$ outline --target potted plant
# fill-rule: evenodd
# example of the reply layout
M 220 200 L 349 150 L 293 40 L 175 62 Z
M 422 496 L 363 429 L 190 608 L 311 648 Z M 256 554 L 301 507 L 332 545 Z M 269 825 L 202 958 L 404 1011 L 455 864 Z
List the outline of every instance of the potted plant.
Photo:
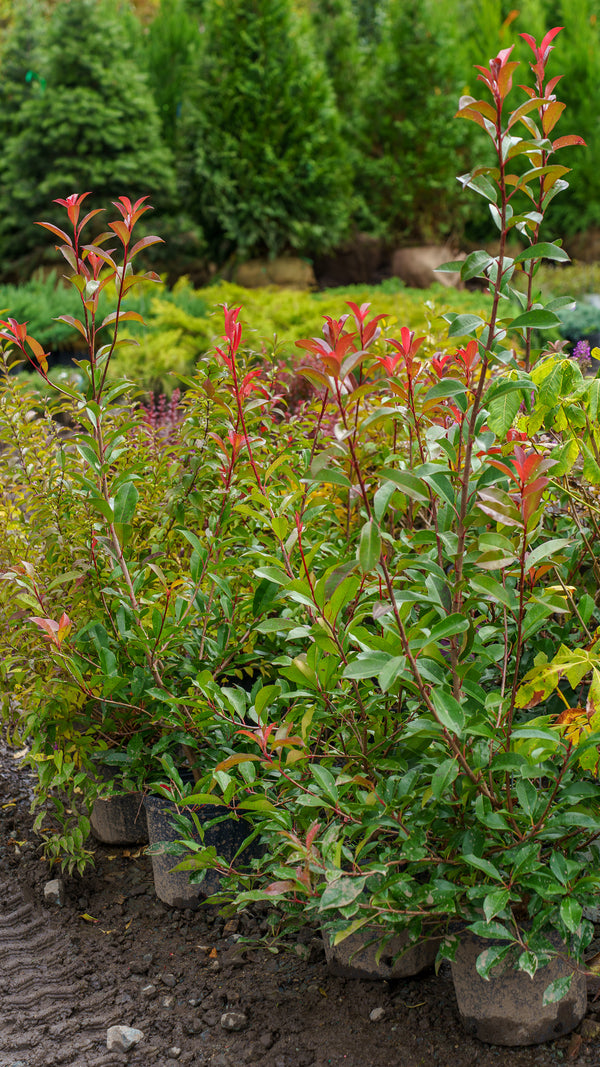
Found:
M 476 122 L 490 138 L 496 161 L 460 178 L 488 201 L 498 232 L 498 252 L 478 251 L 447 267 L 490 286 L 489 317 L 447 314 L 448 332 L 441 344 L 403 328 L 391 338 L 365 305 L 324 324 L 324 337 L 299 342 L 321 364 L 305 371 L 320 390 L 320 407 L 312 413 L 311 444 L 297 468 L 298 491 L 287 504 L 255 486 L 254 506 L 264 509 L 263 562 L 254 573 L 279 587 L 267 624 L 305 647 L 275 660 L 281 677 L 252 726 L 237 715 L 241 751 L 219 763 L 209 790 L 248 811 L 268 843 L 255 877 L 231 884 L 237 906 L 260 897 L 275 901 L 298 921 L 319 916 L 334 943 L 378 922 L 383 941 L 406 930 L 411 940 L 438 937 L 438 958 L 460 959 L 473 936 L 482 939 L 471 959 L 484 984 L 506 967 L 526 983 L 517 1008 L 501 1032 L 463 1006 L 464 1021 L 485 1040 L 526 1043 L 544 1040 L 576 1026 L 584 1011 L 584 953 L 594 930 L 582 915 L 596 898 L 600 882 L 594 844 L 600 833 L 600 784 L 598 774 L 596 608 L 586 584 L 586 569 L 596 574 L 594 506 L 588 486 L 598 481 L 597 380 L 585 381 L 577 364 L 552 348 L 534 349 L 537 332 L 557 327 L 563 299 L 544 305 L 535 290 L 535 274 L 542 259 L 567 260 L 561 245 L 539 240 L 546 209 L 568 173 L 553 154 L 582 140 L 552 133 L 564 107 L 554 96 L 558 78 L 545 79 L 555 29 L 538 46 L 532 37 L 534 87 L 508 112 L 515 65 L 507 48 L 478 71 L 490 99 L 463 98 L 458 115 Z M 527 709 L 556 690 L 581 728 L 575 733 L 550 698 L 543 720 Z M 295 530 L 283 548 L 267 533 L 274 510 Z M 508 255 L 508 238 L 518 235 L 523 251 Z M 570 673 L 554 654 L 567 647 Z
M 78 361 L 79 383 L 51 374 L 43 347 L 11 316 L 1 323 L 0 336 L 5 343 L 2 397 L 5 489 L 27 521 L 26 531 L 4 545 L 2 569 L 9 622 L 3 666 L 16 734 L 31 741 L 29 759 L 37 774 L 36 804 L 41 808 L 35 827 L 45 836 L 46 856 L 82 870 L 91 857 L 86 845 L 93 801 L 132 792 L 137 813 L 139 796 L 153 781 L 164 782 L 164 758 L 200 777 L 213 742 L 223 744 L 225 726 L 214 718 L 197 685 L 197 677 L 208 668 L 216 678 L 243 677 L 248 662 L 257 671 L 270 650 L 251 629 L 268 604 L 269 587 L 257 590 L 251 564 L 244 557 L 252 547 L 253 525 L 242 511 L 246 489 L 238 477 L 243 440 L 235 425 L 242 419 L 245 434 L 254 432 L 270 399 L 250 367 L 240 378 L 239 410 L 232 414 L 225 359 L 200 369 L 184 396 L 159 410 L 131 400 L 132 382 L 112 380 L 108 372 L 115 350 L 136 339 L 122 337 L 122 326 L 141 322 L 139 312 L 125 309 L 131 290 L 160 281 L 153 273 L 134 274 L 133 264 L 158 238 L 133 234 L 149 205 L 119 197 L 107 232 L 86 244 L 84 233 L 97 211 L 85 212 L 86 193 L 60 200 L 68 217 L 67 231 L 45 222 L 69 268 L 68 278 L 81 297 L 81 318 L 61 317 L 83 338 L 88 358 Z M 42 415 L 31 420 L 32 390 L 12 373 L 21 360 L 43 380 L 47 394 Z M 115 290 L 115 310 L 100 314 L 99 298 Z M 50 827 L 44 803 L 52 806 L 55 823 Z M 232 441 L 225 435 L 233 419 Z

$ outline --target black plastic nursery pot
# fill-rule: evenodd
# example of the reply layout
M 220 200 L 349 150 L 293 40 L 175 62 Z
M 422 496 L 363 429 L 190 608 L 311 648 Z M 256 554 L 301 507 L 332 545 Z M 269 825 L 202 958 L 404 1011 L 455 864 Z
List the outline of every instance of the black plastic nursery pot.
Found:
M 94 802 L 90 818 L 91 829 L 94 835 L 101 843 L 118 846 L 148 844 L 148 828 L 143 793 L 133 792 L 104 798 L 99 798 Z
M 376 925 L 368 925 L 345 938 L 336 945 L 333 944 L 333 936 L 331 932 L 323 930 L 324 948 L 329 971 L 338 977 L 383 980 L 398 979 L 412 977 L 434 964 L 439 945 L 439 940 L 426 938 L 411 944 L 408 932 L 403 932 L 384 941 L 385 931 Z
M 142 793 L 138 791 L 118 791 L 122 781 L 121 777 L 114 767 L 99 763 L 96 770 L 97 780 L 102 783 L 110 784 L 109 795 L 95 799 L 90 817 L 91 830 L 97 840 L 104 844 L 121 846 L 148 844 L 147 822 Z
M 515 970 L 510 960 L 501 961 L 492 971 L 489 980 L 482 978 L 476 970 L 476 961 L 480 953 L 489 948 L 499 946 L 499 942 L 481 938 L 466 932 L 461 937 L 455 959 L 452 963 L 452 974 L 461 1020 L 467 1031 L 481 1040 L 491 1044 L 509 1046 L 533 1045 L 553 1040 L 572 1031 L 583 1020 L 587 1005 L 587 984 L 585 975 L 568 956 L 566 947 L 557 934 L 551 938 L 560 954 L 530 977 L 526 972 Z M 543 1005 L 544 992 L 552 981 L 574 974 L 569 991 L 560 1001 Z
M 162 902 L 177 908 L 195 908 L 208 896 L 220 889 L 220 874 L 215 870 L 208 869 L 201 884 L 190 883 L 188 871 L 174 871 L 174 867 L 186 857 L 162 850 L 161 846 L 174 842 L 180 836 L 174 827 L 172 818 L 179 810 L 174 802 L 165 797 L 149 794 L 144 797 L 148 828 L 149 843 L 153 850 L 151 854 L 155 890 L 158 897 Z M 227 818 L 205 830 L 203 844 L 208 847 L 213 845 L 221 857 L 230 863 L 250 831 L 249 825 L 243 820 Z M 216 805 L 197 805 L 186 809 L 196 815 L 203 825 L 223 813 L 223 808 Z M 200 837 L 194 833 L 194 838 L 200 843 Z

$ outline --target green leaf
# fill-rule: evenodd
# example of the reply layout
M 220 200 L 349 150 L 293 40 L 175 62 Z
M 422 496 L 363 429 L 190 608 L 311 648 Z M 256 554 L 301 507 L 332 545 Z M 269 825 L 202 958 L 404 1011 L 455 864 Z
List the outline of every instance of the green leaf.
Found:
M 136 506 L 139 499 L 139 492 L 133 482 L 127 482 L 120 486 L 115 497 L 114 504 L 114 521 L 124 525 L 130 524 L 133 518 Z
M 467 185 L 469 189 L 473 190 L 494 204 L 498 201 L 498 190 L 491 180 L 482 174 L 471 177 L 469 173 L 458 178 L 462 185 Z
M 515 391 L 522 393 L 531 392 L 536 388 L 531 378 L 522 378 L 513 380 L 499 379 L 492 382 L 489 387 L 486 394 L 486 404 L 489 406 L 493 401 L 507 393 Z
M 458 260 L 454 261 L 450 261 L 446 262 L 435 268 L 435 272 L 440 272 L 455 273 L 459 272 L 464 265 L 465 260 Z
M 258 584 L 255 590 L 252 602 L 252 612 L 255 618 L 265 614 L 267 610 L 271 609 L 279 594 L 279 584 L 275 582 L 271 582 L 267 579 L 262 579 Z
M 291 630 L 298 626 L 297 620 L 286 618 L 268 618 L 255 624 L 254 629 L 261 633 L 267 634 L 270 633 L 283 633 Z
M 517 317 L 508 324 L 511 329 L 525 328 L 546 329 L 560 327 L 561 321 L 557 315 L 552 312 L 542 309 L 533 309 Z
M 523 971 L 533 978 L 538 968 L 539 963 L 538 958 L 533 952 L 526 951 L 520 954 L 518 962 L 519 969 Z
M 203 550 L 202 546 L 196 534 L 191 531 L 184 528 L 178 527 L 177 532 L 181 534 L 191 545 L 195 549 L 199 552 L 202 552 Z
M 346 666 L 343 672 L 343 677 L 356 680 L 377 676 L 388 663 L 391 658 L 388 652 L 374 651 L 373 652 L 359 653 L 356 659 L 350 661 Z
M 338 792 L 334 777 L 330 770 L 319 763 L 313 763 L 310 768 L 313 777 L 316 781 L 327 798 L 335 804 L 338 802 Z
M 483 907 L 485 918 L 488 923 L 507 906 L 509 898 L 509 891 L 504 889 L 496 889 L 487 894 L 483 903 Z
M 537 791 L 532 782 L 526 780 L 522 780 L 516 783 L 515 790 L 519 803 L 522 808 L 529 817 L 533 819 L 535 814 L 537 802 Z
M 499 870 L 489 861 L 471 854 L 464 854 L 463 859 L 472 866 L 498 881 L 502 881 L 502 877 Z M 485 936 L 495 936 L 490 934 Z M 506 936 L 506 931 L 503 935 Z
M 114 519 L 113 511 L 107 501 L 100 497 L 88 497 L 87 502 L 91 508 L 99 512 L 111 523 Z
M 448 337 L 459 337 L 475 335 L 478 328 L 484 325 L 484 321 L 478 316 L 471 314 L 460 314 L 453 318 L 448 331 Z
M 348 877 L 342 877 L 329 884 L 323 892 L 319 906 L 319 911 L 323 911 L 334 908 L 339 909 L 353 903 L 362 892 L 366 881 L 366 875 L 354 878 Z
M 474 575 L 469 578 L 469 587 L 477 592 L 485 595 L 494 601 L 502 604 L 512 611 L 518 611 L 518 601 L 512 589 L 504 586 L 490 575 L 486 574 Z
M 319 471 L 316 475 L 307 480 L 312 484 L 330 484 L 339 485 L 347 488 L 351 488 L 351 481 L 344 472 L 337 468 L 327 468 L 329 469 Z
M 375 568 L 379 562 L 381 551 L 381 538 L 377 524 L 374 520 L 369 520 L 363 526 L 361 532 L 358 553 L 359 566 L 362 573 L 367 574 Z
M 441 689 L 432 689 L 431 696 L 432 701 L 440 721 L 445 728 L 451 733 L 461 737 L 465 730 L 465 718 L 464 713 L 460 705 L 453 695 L 448 692 Z
M 507 432 L 513 425 L 522 401 L 522 392 L 513 391 L 504 393 L 502 396 L 494 398 L 489 404 L 489 410 L 488 423 L 489 427 L 498 437 L 503 438 L 506 436 Z
M 531 246 L 515 256 L 515 263 L 524 262 L 534 259 L 540 259 L 544 258 L 560 262 L 569 262 L 570 258 L 564 250 L 556 244 L 545 242 Z
M 554 462 L 552 469 L 552 474 L 553 478 L 560 478 L 570 473 L 574 465 L 578 458 L 580 450 L 577 438 L 572 438 L 567 440 L 561 445 L 552 450 L 552 458 Z
M 570 544 L 570 539 L 566 538 L 558 538 L 549 540 L 526 555 L 525 565 L 528 570 L 537 566 L 540 562 L 548 559 L 553 555 Z
M 379 673 L 377 677 L 380 686 L 383 692 L 388 692 L 391 687 L 399 675 L 404 669 L 406 665 L 406 656 L 398 656 L 390 659 Z
M 571 896 L 565 896 L 561 902 L 560 907 L 560 915 L 562 920 L 567 928 L 571 933 L 575 933 L 578 929 L 582 919 L 582 906 Z
M 256 694 L 254 701 L 255 711 L 260 718 L 266 707 L 274 703 L 281 693 L 281 686 L 278 684 L 264 685 Z
M 376 520 L 379 524 L 384 517 L 391 499 L 396 491 L 396 486 L 392 483 L 388 482 L 380 486 L 375 493 L 373 500 L 373 512 Z
M 488 254 L 485 250 L 477 250 L 468 255 L 460 269 L 461 277 L 461 281 L 467 281 L 473 278 L 483 276 L 486 269 L 493 261 L 493 257 Z
M 433 795 L 439 800 L 459 774 L 459 768 L 455 758 L 449 758 L 442 763 L 436 770 L 432 778 L 431 787 Z
M 100 464 L 99 457 L 93 449 L 87 445 L 76 442 L 76 448 L 84 460 L 96 471 L 100 471 Z
M 504 958 L 511 949 L 512 945 L 500 945 L 492 946 L 480 953 L 476 961 L 476 970 L 483 978 L 487 980 L 493 967 Z
M 548 301 L 546 305 L 546 310 L 554 311 L 563 310 L 567 310 L 571 311 L 575 310 L 577 302 L 571 297 L 567 296 L 562 296 Z
M 512 940 L 512 936 L 508 928 L 500 923 L 494 922 L 486 923 L 482 921 L 478 921 L 469 925 L 469 931 L 481 937 L 506 941 L 507 940 Z
M 392 482 L 407 496 L 416 501 L 430 503 L 430 497 L 427 489 L 422 480 L 416 477 L 412 472 L 406 471 L 398 471 L 391 469 L 381 471 L 381 478 Z
M 266 566 L 264 567 L 256 568 L 253 573 L 258 577 L 283 586 L 290 580 L 284 570 L 273 566 Z
M 469 619 L 460 613 L 455 613 L 435 624 L 431 631 L 430 641 L 437 642 L 468 630 L 470 625 Z
M 275 811 L 277 810 L 273 803 L 263 796 L 257 796 L 241 802 L 238 807 L 241 809 L 251 811 Z
M 555 980 L 548 985 L 544 992 L 542 1002 L 543 1006 L 555 1003 L 561 1000 L 569 991 L 573 977 L 573 972 L 571 974 Z
M 425 398 L 426 403 L 427 402 L 443 398 L 454 397 L 466 394 L 466 387 L 464 383 L 454 378 L 449 377 L 441 379 L 432 386 L 428 391 Z
M 578 610 L 583 622 L 587 625 L 589 622 L 595 609 L 595 602 L 593 598 L 587 594 L 585 592 L 581 597 L 578 604 Z

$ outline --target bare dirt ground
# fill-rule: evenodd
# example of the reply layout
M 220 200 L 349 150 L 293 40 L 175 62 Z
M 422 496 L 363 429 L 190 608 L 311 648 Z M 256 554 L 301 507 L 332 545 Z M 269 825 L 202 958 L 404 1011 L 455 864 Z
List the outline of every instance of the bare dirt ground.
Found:
M 179 912 L 162 905 L 154 896 L 150 860 L 141 850 L 125 850 L 96 846 L 96 867 L 83 877 L 66 878 L 63 906 L 45 902 L 43 885 L 57 874 L 41 860 L 29 810 L 30 785 L 13 752 L 0 745 L 0 1067 L 107 1067 L 119 1064 L 167 1067 L 183 1064 L 219 1067 L 428 1067 L 549 1067 L 558 1063 L 600 1065 L 600 1000 L 591 1002 L 580 1032 L 544 1046 L 520 1049 L 489 1047 L 466 1035 L 459 1021 L 449 969 L 404 981 L 379 983 L 335 978 L 328 973 L 320 937 L 312 927 L 278 948 L 258 944 L 266 925 L 259 913 L 226 920 L 210 909 Z M 143 1038 L 126 1053 L 107 1050 L 107 1029 L 116 1024 L 142 1030 Z M 383 1009 L 378 1022 L 369 1018 L 374 1008 Z M 225 1029 L 227 1021 L 240 1025 L 240 1030 Z

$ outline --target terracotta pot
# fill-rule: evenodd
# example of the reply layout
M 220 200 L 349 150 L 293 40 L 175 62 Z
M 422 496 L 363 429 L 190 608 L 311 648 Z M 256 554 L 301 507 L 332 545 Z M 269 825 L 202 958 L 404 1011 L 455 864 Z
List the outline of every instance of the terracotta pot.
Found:
M 326 958 L 330 972 L 340 977 L 378 979 L 384 980 L 410 977 L 433 965 L 437 954 L 439 942 L 433 939 L 426 939 L 411 944 L 407 931 L 392 937 L 382 945 L 384 931 L 376 925 L 369 925 L 351 934 L 336 945 L 332 944 L 331 934 L 323 930 L 323 936 Z
M 556 949 L 565 956 L 556 957 L 546 966 L 538 970 L 532 979 L 526 972 L 515 970 L 510 959 L 501 961 L 493 970 L 489 981 L 482 978 L 476 970 L 476 960 L 483 951 L 500 943 L 466 933 L 461 936 L 455 959 L 452 964 L 452 974 L 461 1019 L 467 1031 L 487 1043 L 509 1046 L 532 1045 L 555 1039 L 573 1030 L 584 1019 L 587 1003 L 586 977 L 567 956 L 566 947 L 557 934 L 552 938 Z M 550 982 L 573 973 L 570 990 L 559 1002 L 543 1005 L 544 992 Z
M 145 795 L 144 800 L 148 826 L 149 843 L 158 850 L 151 853 L 155 890 L 160 900 L 171 906 L 179 908 L 196 908 L 203 899 L 220 889 L 220 876 L 217 871 L 208 869 L 201 884 L 190 884 L 188 872 L 172 870 L 186 857 L 160 850 L 160 846 L 175 841 L 180 835 L 173 827 L 172 816 L 178 812 L 177 805 L 169 799 L 155 795 Z M 251 830 L 243 820 L 228 818 L 204 831 L 204 846 L 215 846 L 218 854 L 230 862 Z M 187 810 L 193 811 L 202 822 L 207 822 L 223 813 L 223 808 L 216 805 L 199 805 Z M 194 835 L 195 839 L 200 841 L 199 837 Z

